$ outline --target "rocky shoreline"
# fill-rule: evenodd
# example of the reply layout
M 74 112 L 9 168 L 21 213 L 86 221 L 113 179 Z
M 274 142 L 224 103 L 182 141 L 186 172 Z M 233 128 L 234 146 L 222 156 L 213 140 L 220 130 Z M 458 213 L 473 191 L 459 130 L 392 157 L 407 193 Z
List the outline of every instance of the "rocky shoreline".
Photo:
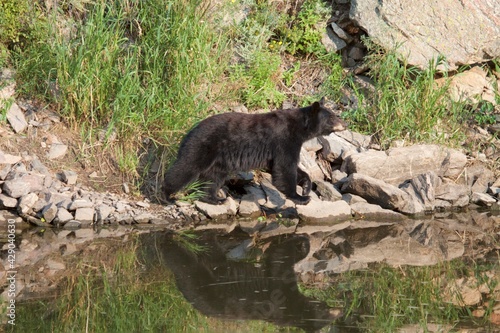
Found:
M 315 187 L 311 202 L 304 206 L 294 204 L 283 196 L 271 183 L 270 174 L 261 173 L 259 182 L 250 181 L 257 177 L 250 173 L 238 180 L 248 180 L 242 188 L 245 194 L 229 196 L 223 205 L 212 205 L 197 201 L 192 204 L 180 202 L 175 205 L 164 206 L 153 204 L 147 199 L 133 200 L 125 195 L 95 192 L 79 183 L 78 174 L 71 170 L 52 172 L 34 155 L 23 156 L 0 152 L 0 209 L 14 211 L 26 221 L 39 226 L 59 226 L 65 228 L 76 228 L 84 226 L 108 224 L 163 224 L 168 227 L 184 225 L 191 223 L 198 224 L 208 219 L 223 220 L 233 217 L 256 218 L 260 216 L 278 215 L 282 217 L 298 218 L 307 223 L 341 222 L 357 217 L 392 221 L 415 215 L 481 206 L 499 211 L 500 178 L 496 179 L 494 173 L 481 163 L 470 159 L 460 151 L 434 145 L 418 145 L 391 149 L 386 152 L 374 150 L 355 143 L 368 142 L 368 138 L 352 132 L 346 131 L 315 139 L 304 145 L 301 157 L 301 165 L 312 177 Z
M 224 205 L 210 205 L 199 201 L 189 202 L 177 201 L 175 205 L 162 205 L 147 197 L 131 193 L 126 182 L 122 182 L 118 190 L 99 190 L 87 184 L 102 176 L 99 172 L 72 168 L 69 162 L 72 143 L 59 138 L 52 130 L 61 124 L 60 117 L 51 111 L 31 112 L 29 101 L 17 100 L 8 110 L 9 127 L 0 127 L 0 136 L 3 140 L 0 150 L 0 222 L 1 230 L 7 231 L 7 225 L 14 221 L 17 238 L 16 261 L 19 277 L 16 281 L 16 293 L 20 300 L 53 291 L 68 272 L 67 268 L 74 254 L 81 258 L 90 258 L 99 253 L 113 253 L 113 247 L 126 243 L 135 232 L 148 232 L 152 230 L 219 229 L 223 232 L 242 231 L 249 238 L 231 250 L 230 257 L 244 260 L 252 248 L 259 245 L 254 240 L 264 241 L 280 234 L 305 234 L 310 244 L 309 255 L 294 266 L 298 279 L 307 284 L 323 284 L 336 273 L 362 268 L 374 262 L 385 262 L 389 264 L 432 265 L 438 262 L 461 257 L 482 258 L 495 246 L 500 207 L 500 179 L 488 159 L 481 154 L 467 155 L 459 150 L 437 145 L 397 145 L 385 151 L 372 144 L 371 137 L 350 131 L 339 132 L 305 142 L 301 152 L 300 167 L 310 175 L 314 183 L 311 202 L 307 205 L 295 205 L 272 186 L 271 175 L 261 172 L 240 173 L 224 188 L 229 195 Z M 478 300 L 485 295 L 481 290 L 464 284 L 463 290 L 473 290 L 469 295 L 461 291 L 462 298 L 470 297 L 469 306 L 482 306 Z M 25 143 L 27 136 L 39 149 L 29 149 Z M 5 278 L 6 266 L 0 263 L 0 278 Z M 497 138 L 491 136 L 487 139 L 493 144 L 500 146 Z M 5 242 L 7 234 L 0 232 L 0 238 Z M 31 279 L 33 272 L 38 272 L 36 280 Z M 463 215 L 459 211 L 471 211 Z M 478 248 L 472 245 L 483 244 Z
M 483 155 L 469 156 L 458 150 L 436 145 L 396 146 L 384 152 L 371 143 L 371 137 L 347 130 L 307 141 L 302 147 L 299 166 L 310 175 L 314 183 L 311 202 L 306 206 L 296 205 L 288 200 L 272 185 L 270 175 L 263 172 L 238 174 L 225 188 L 229 195 L 224 205 L 212 205 L 197 201 L 190 203 L 177 201 L 176 205 L 163 206 L 144 196 L 137 199 L 130 195 L 127 184 L 123 183 L 122 193 L 97 191 L 85 185 L 88 181 L 99 177 L 98 173 L 82 174 L 64 165 L 70 146 L 51 132 L 53 128 L 61 125 L 61 118 L 53 112 L 45 110 L 35 112 L 29 101 L 14 100 L 15 84 L 12 73 L 4 70 L 1 77 L 7 84 L 0 92 L 3 101 L 11 100 L 6 116 L 10 126 L 0 129 L 4 143 L 0 149 L 0 209 L 15 212 L 26 221 L 39 226 L 73 228 L 111 224 L 160 224 L 173 229 L 206 223 L 210 220 L 225 220 L 233 217 L 256 218 L 263 216 L 276 216 L 299 219 L 305 223 L 321 223 L 340 222 L 355 218 L 367 218 L 381 220 L 401 220 L 409 216 L 481 206 L 499 211 L 500 178 L 487 167 L 488 161 Z M 39 151 L 22 150 L 25 136 L 32 138 Z M 499 140 L 492 136 L 488 140 L 500 146 Z M 5 218 L 0 213 L 0 223 L 5 223 Z M 17 145 L 10 144 L 18 140 Z

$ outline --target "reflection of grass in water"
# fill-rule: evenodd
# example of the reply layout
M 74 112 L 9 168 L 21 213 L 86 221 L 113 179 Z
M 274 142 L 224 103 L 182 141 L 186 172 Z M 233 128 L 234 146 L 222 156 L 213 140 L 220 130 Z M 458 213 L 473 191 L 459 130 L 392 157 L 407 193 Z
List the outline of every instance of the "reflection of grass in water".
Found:
M 88 264 L 88 260 L 82 260 L 72 276 L 67 279 L 63 292 L 52 300 L 21 302 L 16 303 L 16 325 L 7 327 L 12 332 L 113 332 L 250 332 L 289 332 L 297 330 L 278 328 L 265 322 L 231 321 L 222 321 L 201 315 L 188 303 L 177 289 L 172 275 L 164 268 L 160 266 L 151 271 L 144 272 L 136 254 L 137 245 L 132 241 L 113 254 L 114 258 L 108 262 Z
M 461 299 L 456 290 L 446 293 L 447 287 L 454 286 L 457 279 L 464 278 L 469 279 L 473 278 L 477 279 L 478 285 L 486 285 L 491 292 L 499 281 L 491 277 L 491 271 L 498 272 L 498 264 L 480 263 L 467 263 L 462 260 L 456 260 L 449 262 L 444 262 L 433 266 L 421 267 L 406 266 L 392 267 L 382 264 L 373 265 L 368 269 L 343 273 L 335 276 L 331 284 L 325 289 L 311 289 L 301 286 L 301 291 L 306 295 L 325 301 L 331 306 L 342 307 L 346 318 L 359 322 L 354 325 L 372 332 L 393 332 L 407 324 L 416 324 L 425 329 L 428 323 L 446 324 L 452 326 L 456 325 L 460 321 L 478 322 L 482 320 L 472 316 L 472 307 L 454 305 L 449 299 Z M 495 302 L 483 302 L 487 318 L 490 313 Z M 487 297 L 495 297 L 492 293 Z
M 156 278 L 151 280 L 144 278 L 140 271 L 136 256 L 135 244 L 117 252 L 114 265 L 110 268 L 107 263 L 101 263 L 100 267 L 91 267 L 83 264 L 68 281 L 63 293 L 54 303 L 48 305 L 41 302 L 29 303 L 19 307 L 18 311 L 19 319 L 16 323 L 16 331 L 33 332 L 146 332 L 188 331 L 184 327 L 196 327 L 203 324 L 203 318 L 196 313 L 177 290 L 173 278 L 169 275 L 163 275 L 161 279 Z M 52 313 L 47 313 L 47 309 L 53 309 Z
M 178 242 L 179 244 L 189 251 L 195 253 L 193 254 L 198 254 L 204 252 L 208 250 L 208 247 L 201 245 L 196 243 L 196 240 L 199 236 L 192 231 L 190 230 L 186 230 L 178 233 L 179 234 L 174 235 L 174 240 Z

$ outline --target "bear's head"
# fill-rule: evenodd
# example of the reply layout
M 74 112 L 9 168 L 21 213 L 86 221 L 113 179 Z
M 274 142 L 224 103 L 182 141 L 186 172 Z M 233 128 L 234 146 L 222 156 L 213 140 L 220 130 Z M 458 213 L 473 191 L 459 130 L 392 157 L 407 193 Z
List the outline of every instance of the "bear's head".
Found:
M 346 123 L 336 114 L 331 110 L 325 107 L 325 102 L 323 97 L 319 102 L 315 102 L 310 106 L 306 116 L 306 126 L 312 138 L 313 137 L 324 135 L 328 135 L 333 132 L 342 131 L 346 129 L 347 127 Z

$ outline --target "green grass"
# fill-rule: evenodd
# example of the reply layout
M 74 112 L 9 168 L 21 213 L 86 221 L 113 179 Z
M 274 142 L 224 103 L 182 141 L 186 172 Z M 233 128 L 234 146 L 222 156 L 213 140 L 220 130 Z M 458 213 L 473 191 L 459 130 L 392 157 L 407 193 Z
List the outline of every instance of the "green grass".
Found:
M 167 145 L 177 142 L 179 136 L 183 133 L 196 121 L 205 117 L 215 96 L 205 85 L 216 85 L 223 67 L 218 65 L 227 59 L 222 51 L 226 46 L 223 38 L 210 28 L 205 18 L 205 8 L 201 1 L 190 0 L 167 2 L 159 0 L 147 1 L 122 0 L 118 1 L 98 1 L 93 5 L 88 5 L 86 20 L 76 22 L 76 31 L 70 37 L 54 28 L 45 42 L 24 49 L 17 59 L 18 74 L 25 92 L 37 92 L 54 103 L 69 123 L 89 131 L 104 129 L 117 132 L 121 145 L 132 151 L 140 145 L 143 138 L 150 138 L 159 143 Z M 125 162 L 125 171 L 130 168 Z
M 17 86 L 20 94 L 37 97 L 51 104 L 71 127 L 80 130 L 83 138 L 93 146 L 102 130 L 109 136 L 116 134 L 117 140 L 104 141 L 104 147 L 113 155 L 120 170 L 141 182 L 140 177 L 148 172 L 139 169 L 144 151 L 152 151 L 144 142 L 157 148 L 157 154 L 166 151 L 166 157 L 162 158 L 164 168 L 172 158 L 181 136 L 197 122 L 215 112 L 213 106 L 226 111 L 223 106 L 240 102 L 251 108 L 279 108 L 287 96 L 284 87 L 291 85 L 300 66 L 293 72 L 284 70 L 281 57 L 292 47 L 308 58 L 325 57 L 324 47 L 318 42 L 320 33 L 313 27 L 325 18 L 327 6 L 318 0 L 309 0 L 304 3 L 304 11 L 293 18 L 299 28 L 281 38 L 281 34 L 290 27 L 290 18 L 275 2 L 247 1 L 250 13 L 238 24 L 221 24 L 222 17 L 233 13 L 238 4 L 228 1 L 215 7 L 210 1 L 194 0 L 161 1 L 118 0 L 110 1 L 92 1 L 65 2 L 47 12 L 40 12 L 40 18 L 30 25 L 30 36 L 38 36 L 27 43 L 14 48 L 12 59 L 17 71 Z M 318 96 L 291 96 L 300 104 L 309 103 Z M 330 57 L 324 64 L 336 72 L 331 77 L 337 78 L 341 72 L 340 66 L 331 66 Z M 242 63 L 231 61 L 233 53 L 242 58 Z M 147 167 L 152 162 L 148 160 L 143 164 Z M 148 154 L 148 159 L 154 159 L 155 155 Z M 307 35 L 311 38 L 298 38 Z
M 434 81 L 438 76 L 436 68 L 439 62 L 430 65 L 428 70 L 422 70 L 402 63 L 394 51 L 384 52 L 371 42 L 365 41 L 372 51 L 368 57 L 368 65 L 370 69 L 370 75 L 374 82 L 374 91 L 368 93 L 361 91 L 355 83 L 350 84 L 355 91 L 359 100 L 359 106 L 347 112 L 347 117 L 351 122 L 353 129 L 376 135 L 375 136 L 383 147 L 388 147 L 393 140 L 402 139 L 406 140 L 410 143 L 429 142 L 437 143 L 458 144 L 464 138 L 461 129 L 467 115 L 465 105 L 450 101 L 447 90 L 449 85 L 438 86 Z

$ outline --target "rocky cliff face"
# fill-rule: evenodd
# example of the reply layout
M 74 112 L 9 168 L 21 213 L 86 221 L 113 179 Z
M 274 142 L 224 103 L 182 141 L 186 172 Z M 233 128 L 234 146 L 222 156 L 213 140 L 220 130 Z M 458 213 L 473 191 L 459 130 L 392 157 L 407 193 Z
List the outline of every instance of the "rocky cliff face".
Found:
M 418 1 L 408 0 L 390 0 L 386 1 L 368 0 L 351 0 L 350 17 L 373 39 L 387 49 L 397 48 L 398 52 L 411 64 L 424 68 L 428 66 L 430 61 L 434 60 L 440 56 L 444 56 L 446 68 L 452 70 L 461 65 L 487 61 L 500 56 L 500 7 L 496 1 L 480 0 L 465 0 L 461 1 L 447 0 Z

